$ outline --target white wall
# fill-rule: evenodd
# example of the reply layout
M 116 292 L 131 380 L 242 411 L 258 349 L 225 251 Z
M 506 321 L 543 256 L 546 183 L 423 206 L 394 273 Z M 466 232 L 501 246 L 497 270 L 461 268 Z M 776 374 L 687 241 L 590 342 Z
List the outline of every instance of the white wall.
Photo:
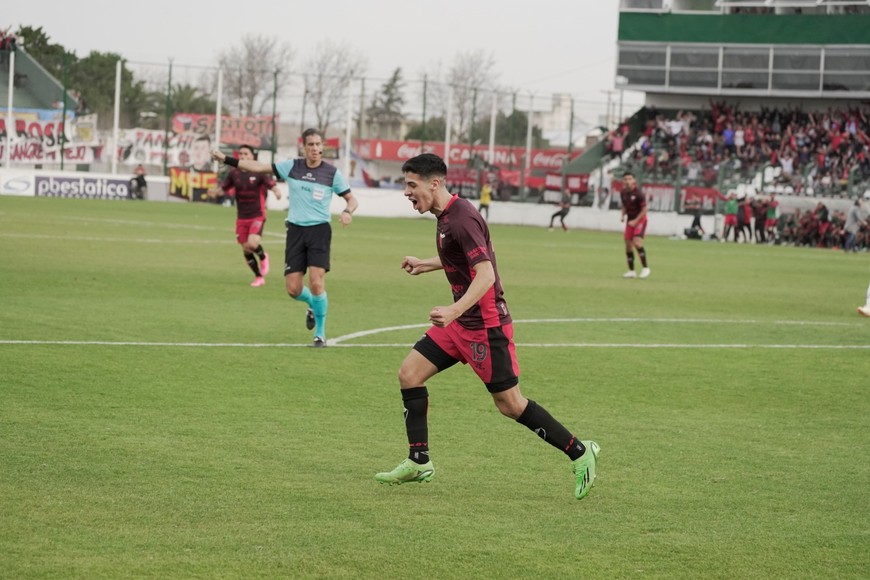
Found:
M 353 193 L 360 203 L 357 215 L 379 217 L 407 218 L 422 217 L 433 218 L 430 214 L 421 217 L 404 197 L 402 189 L 354 188 Z M 70 172 L 0 169 L 0 194 L 34 196 L 37 178 L 74 179 L 86 179 L 92 182 L 123 179 L 127 176 Z M 542 204 L 492 201 L 489 212 L 489 222 L 493 224 L 505 224 L 542 227 L 548 226 L 552 214 L 558 210 L 558 205 L 546 203 Z M 603 210 L 587 207 L 572 207 L 565 221 L 568 228 L 622 232 L 625 226 L 620 222 L 620 210 Z M 664 236 L 681 235 L 691 225 L 692 217 L 671 212 L 651 212 L 647 234 Z M 168 177 L 148 177 L 149 190 L 148 201 L 182 201 L 167 197 Z M 814 198 L 780 196 L 781 209 L 791 210 L 795 208 L 812 209 L 820 199 Z M 288 206 L 286 184 L 278 183 L 284 194 L 282 200 L 277 200 L 270 192 L 267 204 L 269 210 L 286 210 Z M 853 202 L 847 199 L 823 199 L 828 208 L 846 211 Z M 707 232 L 714 232 L 714 216 L 702 216 L 702 225 Z M 331 206 L 331 213 L 340 213 L 346 203 L 340 198 L 334 197 Z

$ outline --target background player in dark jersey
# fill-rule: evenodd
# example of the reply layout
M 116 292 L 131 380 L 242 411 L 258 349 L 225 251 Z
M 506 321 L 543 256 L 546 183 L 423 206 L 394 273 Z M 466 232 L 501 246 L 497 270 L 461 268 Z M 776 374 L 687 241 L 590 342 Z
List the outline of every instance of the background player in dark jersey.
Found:
M 622 276 L 626 278 L 634 278 L 638 277 L 634 269 L 634 251 L 636 250 L 641 260 L 642 268 L 639 278 L 646 278 L 651 274 L 647 264 L 647 256 L 644 247 L 644 240 L 647 223 L 647 205 L 644 194 L 639 190 L 633 173 L 627 172 L 623 176 L 623 187 L 620 194 L 622 203 L 621 222 L 627 221 L 624 234 L 625 248 L 628 267 L 628 271 Z
M 434 466 L 429 457 L 428 434 L 428 392 L 424 382 L 458 362 L 469 364 L 485 385 L 499 411 L 529 428 L 550 444 L 564 452 L 572 461 L 576 477 L 575 498 L 583 499 L 594 482 L 599 446 L 593 441 L 580 441 L 538 404 L 525 398 L 520 392 L 512 322 L 504 297 L 488 228 L 485 220 L 470 202 L 449 193 L 445 186 L 447 167 L 440 157 L 427 153 L 406 161 L 402 168 L 405 178 L 405 195 L 420 214 L 430 212 L 437 217 L 436 238 L 437 256 L 422 260 L 409 255 L 403 259 L 402 268 L 412 275 L 443 269 L 452 290 L 454 303 L 449 306 L 434 306 L 428 314 L 433 325 L 407 355 L 398 373 L 405 413 L 406 428 L 410 449 L 409 456 L 391 471 L 375 474 L 376 481 L 388 484 L 430 481 L 434 474 Z
M 569 231 L 565 223 L 565 218 L 569 213 L 571 206 L 571 193 L 563 189 L 559 205 L 560 209 L 551 215 L 551 219 L 548 228 L 549 232 L 553 230 L 553 224 L 556 217 L 559 217 L 563 231 Z
M 282 194 L 275 181 L 268 175 L 247 172 L 233 167 L 225 177 L 221 185 L 224 193 L 235 198 L 237 210 L 236 231 L 237 241 L 242 247 L 245 260 L 256 277 L 250 286 L 256 287 L 263 286 L 269 270 L 269 259 L 261 244 L 261 238 L 266 220 L 266 202 L 268 190 L 272 190 L 277 199 L 281 199 Z M 238 148 L 238 160 L 255 160 L 255 154 L 251 146 L 243 145 Z

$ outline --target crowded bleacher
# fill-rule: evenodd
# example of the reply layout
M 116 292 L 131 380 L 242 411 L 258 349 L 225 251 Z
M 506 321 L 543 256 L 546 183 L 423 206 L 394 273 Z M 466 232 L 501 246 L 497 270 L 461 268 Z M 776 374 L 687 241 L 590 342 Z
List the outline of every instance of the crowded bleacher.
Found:
M 832 107 L 822 111 L 810 111 L 799 108 L 762 108 L 758 111 L 742 111 L 738 103 L 711 101 L 709 110 L 695 112 L 682 110 L 670 115 L 648 108 L 642 135 L 635 146 L 624 151 L 628 127 L 626 123 L 608 135 L 608 151 L 612 157 L 620 157 L 626 168 L 666 180 L 680 179 L 684 184 L 713 186 L 723 180 L 750 182 L 762 169 L 773 168 L 774 184 L 782 185 L 781 192 L 800 195 L 852 196 L 870 186 L 870 109 L 858 107 Z

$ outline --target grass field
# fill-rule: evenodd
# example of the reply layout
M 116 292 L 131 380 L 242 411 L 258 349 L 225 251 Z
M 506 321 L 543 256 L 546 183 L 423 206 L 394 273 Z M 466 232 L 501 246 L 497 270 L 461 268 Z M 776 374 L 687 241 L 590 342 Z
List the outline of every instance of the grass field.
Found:
M 602 445 L 599 480 L 587 499 L 576 502 L 569 460 L 524 428 L 499 416 L 484 388 L 466 367 L 453 368 L 430 381 L 430 441 L 437 474 L 431 484 L 381 488 L 371 477 L 402 460 L 407 449 L 395 371 L 425 327 L 428 310 L 451 299 L 441 272 L 413 278 L 399 269 L 402 256 L 434 254 L 434 223 L 358 217 L 350 228 L 334 230 L 328 333 L 335 344 L 324 350 L 309 349 L 302 305 L 286 297 L 281 277 L 282 215 L 271 214 L 265 240 L 276 266 L 265 287 L 255 289 L 233 238 L 233 210 L 216 206 L 0 197 L 0 577 L 7 578 L 376 578 L 866 578 L 870 572 L 870 322 L 855 315 L 870 280 L 870 256 L 821 250 L 648 239 L 652 278 L 623 281 L 624 256 L 620 234 L 492 226 L 500 270 L 514 319 L 524 394 L 538 401 L 577 434 Z

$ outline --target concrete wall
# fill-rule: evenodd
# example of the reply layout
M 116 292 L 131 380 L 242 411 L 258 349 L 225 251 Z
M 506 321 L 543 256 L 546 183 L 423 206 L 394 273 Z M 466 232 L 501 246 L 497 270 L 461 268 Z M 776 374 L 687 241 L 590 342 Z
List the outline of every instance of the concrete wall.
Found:
M 47 195 L 84 198 L 93 197 L 122 199 L 126 196 L 121 190 L 118 195 L 105 195 L 106 188 L 113 183 L 122 186 L 130 177 L 125 175 L 10 169 L 0 168 L 0 194 L 24 196 Z M 393 218 L 432 218 L 431 213 L 422 216 L 415 211 L 404 196 L 402 190 L 370 188 L 354 188 L 353 193 L 361 203 L 356 215 Z M 538 227 L 548 227 L 551 215 L 559 209 L 555 204 L 492 201 L 489 213 L 489 222 L 493 224 L 505 224 Z M 565 221 L 568 228 L 607 231 L 623 231 L 619 210 L 604 210 L 592 207 L 572 207 Z M 647 231 L 649 235 L 667 236 L 682 235 L 692 222 L 691 216 L 668 212 L 651 212 Z M 168 177 L 149 176 L 147 201 L 184 202 L 168 196 Z M 796 208 L 813 209 L 820 199 L 807 197 L 780 196 L 781 210 L 790 211 Z M 268 209 L 285 212 L 288 207 L 285 183 L 278 183 L 285 195 L 279 201 L 270 193 L 267 202 Z M 80 187 L 80 183 L 97 192 L 97 195 L 59 193 L 53 186 L 61 187 L 65 181 L 69 187 Z M 846 199 L 824 199 L 827 208 L 846 211 L 853 202 Z M 702 225 L 707 232 L 712 232 L 716 223 L 714 216 L 702 216 Z M 346 205 L 342 199 L 334 196 L 331 206 L 332 213 L 339 214 Z M 51 180 L 53 192 L 40 194 L 38 190 L 40 183 L 47 186 L 46 180 Z

